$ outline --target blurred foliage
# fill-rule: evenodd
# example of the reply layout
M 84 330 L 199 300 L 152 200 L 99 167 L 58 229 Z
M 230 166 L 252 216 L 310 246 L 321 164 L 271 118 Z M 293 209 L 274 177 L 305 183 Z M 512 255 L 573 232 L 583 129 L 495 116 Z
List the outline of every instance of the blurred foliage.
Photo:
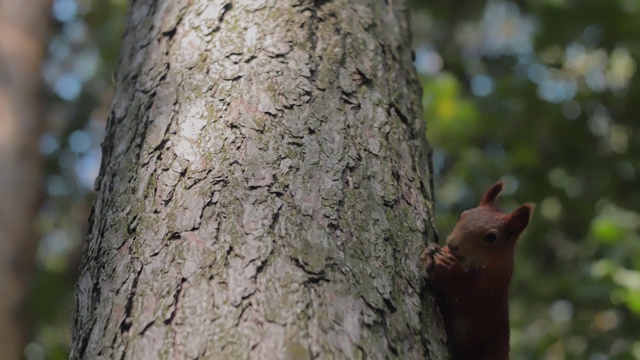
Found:
M 502 203 L 504 210 L 512 210 L 519 202 L 532 201 L 538 204 L 531 224 L 519 245 L 511 297 L 512 359 L 640 359 L 640 190 L 638 179 L 640 168 L 640 106 L 635 102 L 640 93 L 637 65 L 640 55 L 640 2 L 632 0 L 607 1 L 585 0 L 543 0 L 526 2 L 484 1 L 416 1 L 413 15 L 417 66 L 423 82 L 427 135 L 433 147 L 436 178 L 436 215 L 442 236 L 452 228 L 460 211 L 475 205 L 483 191 L 500 177 L 508 181 Z
M 499 177 L 508 181 L 501 205 L 506 211 L 527 200 L 538 203 L 532 223 L 518 247 L 511 304 L 513 359 L 640 359 L 640 226 L 638 174 L 640 170 L 640 106 L 633 101 L 640 95 L 637 66 L 640 53 L 640 0 L 550 0 L 522 1 L 412 0 L 416 63 L 424 88 L 424 103 L 429 139 L 434 148 L 438 226 L 443 236 L 453 227 L 460 211 L 475 205 L 480 194 Z M 49 58 L 42 71 L 51 94 L 47 113 L 49 129 L 40 140 L 40 151 L 48 158 L 46 186 L 48 197 L 41 210 L 38 227 L 42 235 L 37 260 L 39 271 L 32 298 L 34 336 L 24 353 L 31 360 L 67 358 L 70 339 L 69 320 L 78 263 L 90 206 L 91 191 L 100 162 L 100 148 L 111 95 L 111 77 L 117 59 L 127 4 L 126 0 L 53 0 L 52 14 L 58 28 L 49 45 Z
M 37 227 L 41 237 L 36 258 L 38 272 L 34 281 L 30 304 L 33 333 L 32 341 L 25 349 L 25 357 L 30 360 L 53 359 L 67 359 L 69 355 L 71 312 L 81 248 L 85 240 L 91 193 L 100 164 L 100 150 L 111 93 L 112 72 L 116 62 L 124 26 L 124 17 L 127 5 L 126 0 L 53 0 L 51 12 L 54 30 L 48 45 L 48 54 L 42 73 L 48 92 L 46 118 L 47 130 L 39 140 L 39 148 L 46 160 L 46 176 L 44 185 L 47 196 L 39 212 Z

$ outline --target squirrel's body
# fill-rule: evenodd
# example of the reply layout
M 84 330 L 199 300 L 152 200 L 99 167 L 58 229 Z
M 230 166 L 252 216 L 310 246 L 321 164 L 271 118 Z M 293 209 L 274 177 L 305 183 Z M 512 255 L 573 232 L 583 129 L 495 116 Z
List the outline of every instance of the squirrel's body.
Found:
M 509 328 L 508 295 L 510 282 L 514 267 L 513 257 L 516 240 L 528 224 L 533 205 L 524 204 L 509 214 L 502 214 L 495 206 L 495 200 L 504 185 L 500 182 L 493 185 L 484 196 L 478 207 L 463 212 L 456 226 L 447 239 L 446 246 L 441 248 L 436 244 L 430 245 L 422 256 L 423 265 L 429 273 L 429 283 L 440 296 L 452 347 L 454 359 L 505 360 L 509 359 Z

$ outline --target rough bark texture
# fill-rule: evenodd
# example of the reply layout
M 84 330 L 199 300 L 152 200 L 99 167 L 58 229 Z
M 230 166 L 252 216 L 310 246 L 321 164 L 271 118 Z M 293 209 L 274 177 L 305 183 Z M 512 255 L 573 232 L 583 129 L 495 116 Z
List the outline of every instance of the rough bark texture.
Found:
M 42 107 L 40 71 L 46 42 L 47 16 L 51 5 L 46 1 L 34 0 L 1 0 L 0 5 L 0 350 L 2 359 L 21 359 L 28 337 L 28 318 L 24 307 L 34 264 L 33 258 L 37 240 L 34 227 L 40 192 L 41 159 L 37 150 L 37 141 Z
M 429 297 L 420 297 L 423 282 L 417 259 L 427 239 L 433 239 L 430 176 L 418 86 L 409 48 L 408 13 L 404 1 L 348 0 L 324 1 L 136 0 L 131 7 L 119 67 L 103 162 L 78 289 L 72 358 L 197 358 L 312 359 L 357 358 L 446 359 L 443 332 Z

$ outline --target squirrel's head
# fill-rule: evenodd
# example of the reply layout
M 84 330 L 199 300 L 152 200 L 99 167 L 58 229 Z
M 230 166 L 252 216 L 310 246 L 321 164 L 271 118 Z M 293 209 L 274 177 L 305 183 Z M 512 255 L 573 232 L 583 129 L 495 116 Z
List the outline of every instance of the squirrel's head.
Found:
M 509 214 L 505 214 L 499 211 L 495 205 L 495 200 L 504 187 L 504 182 L 500 181 L 489 188 L 482 198 L 478 207 L 467 210 L 461 214 L 455 227 L 447 239 L 446 243 L 449 249 L 459 260 L 462 266 L 467 269 L 474 267 L 480 270 L 491 270 L 508 272 L 509 278 L 513 267 L 513 256 L 516 241 L 528 224 L 534 205 L 530 203 L 523 204 Z

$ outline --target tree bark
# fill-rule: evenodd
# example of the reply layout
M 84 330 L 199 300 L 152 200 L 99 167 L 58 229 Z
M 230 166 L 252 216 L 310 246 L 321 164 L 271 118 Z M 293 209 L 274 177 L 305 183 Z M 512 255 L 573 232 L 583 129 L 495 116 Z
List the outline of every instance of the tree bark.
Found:
M 78 288 L 72 358 L 198 358 L 311 359 L 358 358 L 441 359 L 447 357 L 443 330 L 430 297 L 421 295 L 423 282 L 417 259 L 427 239 L 434 239 L 428 154 L 420 105 L 420 90 L 412 63 L 407 8 L 403 1 L 346 0 L 324 1 L 139 0 L 132 3 L 116 78 L 114 101 L 103 148 L 103 161 Z
M 3 359 L 23 359 L 23 350 L 28 340 L 28 319 L 25 306 L 28 291 L 33 272 L 34 256 L 37 240 L 34 223 L 40 199 L 41 159 L 37 146 L 41 120 L 41 68 L 47 36 L 47 16 L 50 6 L 49 2 L 32 0 L 22 1 L 6 0 L 0 2 L 0 295 L 0 347 Z

